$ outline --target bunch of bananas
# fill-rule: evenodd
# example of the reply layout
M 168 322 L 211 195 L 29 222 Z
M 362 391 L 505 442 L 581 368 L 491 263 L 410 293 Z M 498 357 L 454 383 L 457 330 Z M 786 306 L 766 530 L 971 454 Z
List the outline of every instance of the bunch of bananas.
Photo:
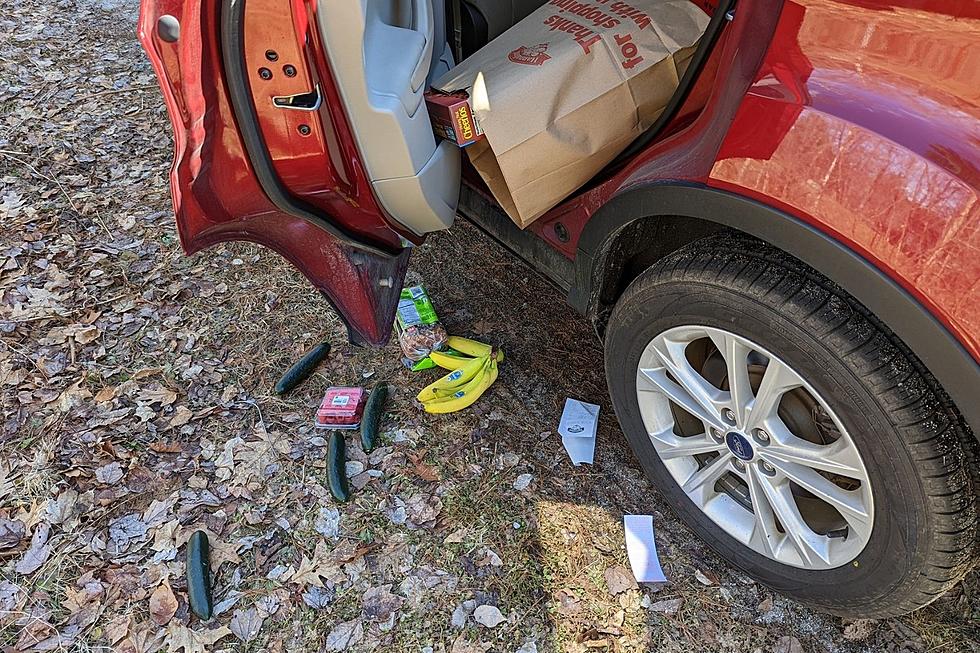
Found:
M 424 388 L 417 396 L 426 412 L 438 414 L 455 412 L 471 405 L 494 383 L 498 375 L 498 365 L 503 359 L 503 352 L 487 344 L 456 336 L 450 336 L 447 340 L 449 351 L 431 351 L 430 358 L 440 367 L 451 372 Z

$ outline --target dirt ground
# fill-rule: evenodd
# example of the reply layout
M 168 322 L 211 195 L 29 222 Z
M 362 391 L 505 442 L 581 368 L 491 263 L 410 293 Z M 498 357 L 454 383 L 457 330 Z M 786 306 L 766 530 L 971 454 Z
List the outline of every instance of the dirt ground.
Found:
M 766 651 L 978 651 L 978 574 L 935 603 L 905 619 L 852 621 L 813 612 L 754 583 L 718 559 L 679 521 L 643 477 L 616 424 L 606 394 L 600 345 L 583 321 L 536 275 L 465 223 L 433 238 L 415 254 L 409 280 L 426 284 L 449 331 L 500 345 L 508 354 L 495 387 L 472 409 L 450 416 L 428 416 L 412 403 L 413 394 L 435 375 L 401 368 L 395 346 L 371 352 L 348 346 L 341 322 L 300 275 L 273 254 L 245 245 L 223 246 L 186 259 L 177 242 L 167 184 L 171 147 L 168 121 L 150 68 L 135 40 L 136 0 L 0 0 L 0 444 L 0 648 L 4 651 L 454 651 Z M 338 507 L 325 489 L 324 440 L 309 426 L 317 401 L 327 386 L 383 383 L 397 389 L 383 423 L 383 447 L 367 457 L 349 440 L 355 500 Z M 595 465 L 573 468 L 554 430 L 566 395 L 603 405 Z M 636 588 L 627 569 L 622 514 L 653 513 L 668 584 Z M 211 533 L 217 616 L 207 625 L 189 614 L 182 543 L 199 527 Z M 334 343 L 329 359 L 307 383 L 283 400 L 270 392 L 275 380 L 302 352 L 321 340 Z

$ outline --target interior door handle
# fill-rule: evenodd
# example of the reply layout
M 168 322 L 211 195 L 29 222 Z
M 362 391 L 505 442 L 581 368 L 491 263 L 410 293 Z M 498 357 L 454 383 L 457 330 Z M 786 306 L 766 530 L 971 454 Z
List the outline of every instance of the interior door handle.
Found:
M 322 97 L 318 83 L 313 90 L 304 93 L 282 96 L 273 96 L 272 100 L 274 105 L 279 108 L 303 111 L 313 111 L 318 110 L 322 102 Z
M 431 0 L 414 0 L 413 5 L 414 14 L 413 18 L 414 30 L 420 33 L 426 40 L 418 63 L 412 75 L 411 84 L 412 93 L 420 91 L 427 77 L 433 56 L 434 34 L 434 18 Z

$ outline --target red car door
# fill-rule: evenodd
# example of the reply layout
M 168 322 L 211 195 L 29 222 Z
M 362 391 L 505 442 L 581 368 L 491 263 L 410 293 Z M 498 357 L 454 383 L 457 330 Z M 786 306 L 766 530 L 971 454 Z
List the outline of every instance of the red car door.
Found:
M 143 0 L 138 34 L 158 77 L 174 130 L 175 154 L 170 180 L 181 245 L 189 254 L 225 240 L 248 240 L 274 249 L 301 270 L 346 320 L 352 341 L 376 346 L 387 342 L 411 246 L 431 231 L 448 227 L 454 217 L 459 185 L 459 151 L 434 141 L 422 98 L 426 76 L 444 41 L 431 0 L 366 2 L 352 0 Z

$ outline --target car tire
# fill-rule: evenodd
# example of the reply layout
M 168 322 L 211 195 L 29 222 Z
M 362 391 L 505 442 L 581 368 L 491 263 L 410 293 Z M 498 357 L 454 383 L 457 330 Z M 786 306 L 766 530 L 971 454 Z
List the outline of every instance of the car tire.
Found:
M 905 345 L 851 296 L 816 271 L 763 242 L 733 233 L 702 239 L 671 254 L 633 280 L 612 310 L 605 336 L 607 381 L 617 417 L 645 472 L 680 518 L 724 559 L 763 584 L 820 610 L 851 617 L 881 618 L 907 613 L 931 602 L 963 578 L 976 559 L 977 503 L 973 482 L 976 440 L 935 380 Z M 814 465 L 841 464 L 846 474 L 780 462 L 775 457 L 781 444 L 833 447 L 833 455 L 803 457 Z M 768 403 L 758 397 L 782 387 L 773 380 L 762 393 L 766 371 L 805 382 Z M 742 433 L 737 424 L 722 433 L 708 424 L 727 416 L 775 428 L 773 436 L 759 427 Z M 704 412 L 742 397 L 740 414 Z M 679 455 L 713 439 L 723 447 L 716 452 Z M 679 379 L 692 384 L 692 392 L 678 394 Z M 713 464 L 723 476 L 700 485 L 699 478 L 714 479 Z M 813 475 L 829 478 L 843 494 Z M 719 346 L 738 352 L 726 359 Z M 782 521 L 808 528 L 787 529 Z

